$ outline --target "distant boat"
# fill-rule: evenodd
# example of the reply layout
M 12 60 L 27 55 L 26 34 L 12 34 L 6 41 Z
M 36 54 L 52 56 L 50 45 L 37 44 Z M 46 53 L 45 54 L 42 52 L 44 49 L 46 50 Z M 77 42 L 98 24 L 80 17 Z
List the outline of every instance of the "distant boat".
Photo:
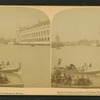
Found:
M 58 50 L 62 48 L 58 47 L 56 49 Z
M 52 42 L 52 48 L 57 48 L 64 47 L 63 43 L 59 42 L 59 43 L 54 42 L 53 44 Z
M 95 43 L 91 44 L 91 46 L 98 46 L 96 45 L 98 44 Z
M 15 42 L 12 41 L 8 42 L 8 45 L 14 45 L 14 43 Z
M 9 73 L 13 72 L 17 72 L 21 69 L 20 65 L 18 68 L 14 68 L 8 67 L 10 68 L 4 68 L 0 69 L 0 72 L 9 72 Z

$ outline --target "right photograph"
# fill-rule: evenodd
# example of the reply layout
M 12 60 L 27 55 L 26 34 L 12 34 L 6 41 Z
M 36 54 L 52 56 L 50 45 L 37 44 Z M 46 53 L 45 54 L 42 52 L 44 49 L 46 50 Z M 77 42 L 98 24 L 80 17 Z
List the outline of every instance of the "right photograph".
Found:
M 100 87 L 100 8 L 76 8 L 72 9 L 66 10 L 60 12 L 55 15 L 52 21 L 52 56 L 51 75 L 51 87 L 60 88 L 96 88 Z

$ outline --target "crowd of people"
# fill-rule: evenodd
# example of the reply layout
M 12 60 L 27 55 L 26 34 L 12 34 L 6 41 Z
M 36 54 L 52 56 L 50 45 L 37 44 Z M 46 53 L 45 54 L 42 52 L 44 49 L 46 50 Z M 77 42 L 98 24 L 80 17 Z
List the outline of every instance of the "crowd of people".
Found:
M 0 84 L 6 84 L 10 81 L 6 75 L 4 77 L 1 73 L 0 76 Z
M 68 65 L 70 66 L 66 65 L 66 69 L 69 70 L 76 70 L 76 66 L 72 64 Z
M 89 79 L 90 78 L 82 75 L 78 75 L 74 76 L 69 74 L 67 74 L 63 72 L 61 72 L 57 70 L 57 71 L 54 72 L 52 76 L 52 80 L 51 78 L 52 83 L 59 84 L 72 86 L 70 85 L 74 85 L 78 86 L 76 85 L 81 86 L 87 86 L 92 84 L 91 80 Z

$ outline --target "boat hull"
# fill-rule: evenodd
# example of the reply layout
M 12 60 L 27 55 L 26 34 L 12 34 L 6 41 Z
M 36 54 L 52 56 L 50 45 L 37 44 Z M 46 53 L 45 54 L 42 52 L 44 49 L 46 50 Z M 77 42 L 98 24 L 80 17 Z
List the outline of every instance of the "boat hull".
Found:
M 71 74 L 100 74 L 100 70 L 88 70 L 82 71 L 78 69 L 72 70 L 68 70 L 65 68 L 63 67 L 59 67 L 61 68 L 55 68 L 55 70 L 59 70 L 59 71 Z
M 0 84 L 0 87 L 24 87 L 24 84 L 22 83 L 18 84 Z
M 0 72 L 5 72 L 9 73 L 13 72 L 17 72 L 22 68 L 18 67 L 20 68 L 6 68 L 0 69 Z
M 100 70 L 94 71 L 80 71 L 74 70 L 76 71 L 66 71 L 66 73 L 70 73 L 79 74 L 99 74 L 100 72 Z

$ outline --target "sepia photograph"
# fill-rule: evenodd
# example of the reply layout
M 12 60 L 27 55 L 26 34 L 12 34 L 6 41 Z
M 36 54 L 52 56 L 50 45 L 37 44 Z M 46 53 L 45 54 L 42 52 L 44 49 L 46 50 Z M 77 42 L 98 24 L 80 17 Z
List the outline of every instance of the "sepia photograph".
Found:
M 0 95 L 88 95 L 100 95 L 100 60 L 99 62 L 100 56 L 100 7 L 91 7 L 69 6 L 0 6 L 0 45 Z
M 39 10 L 33 8 L 23 7 L 9 7 L 5 6 L 7 7 L 0 7 L 0 51 L 0 87 L 50 87 L 50 26 L 50 21 L 47 15 L 43 12 Z
M 51 85 L 52 87 L 63 88 L 96 88 L 96 87 L 100 88 L 100 83 L 99 85 L 100 79 L 100 60 L 99 62 L 100 56 L 100 13 L 100 8 L 74 8 L 72 9 L 64 10 L 56 14 L 52 20 L 52 64 Z

